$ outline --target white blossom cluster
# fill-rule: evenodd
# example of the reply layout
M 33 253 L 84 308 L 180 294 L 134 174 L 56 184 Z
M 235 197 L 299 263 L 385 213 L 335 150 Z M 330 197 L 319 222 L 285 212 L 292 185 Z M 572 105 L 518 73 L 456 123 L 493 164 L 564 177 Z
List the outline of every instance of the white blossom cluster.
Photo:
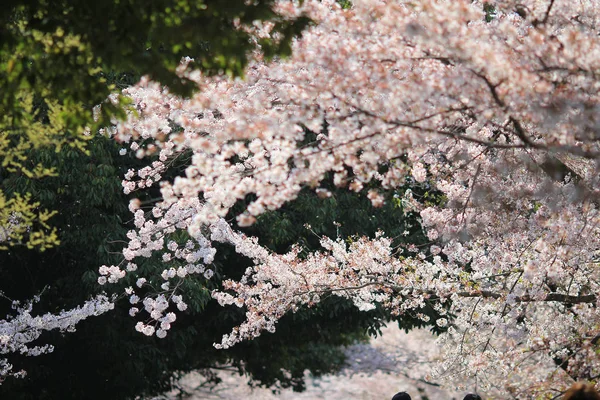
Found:
M 0 243 L 6 242 L 11 240 L 11 236 L 16 229 L 22 228 L 23 222 L 20 214 L 13 212 L 9 216 L 5 222 L 4 225 L 0 226 Z
M 107 266 L 103 265 L 99 269 L 98 283 L 102 285 L 116 283 L 133 274 L 136 278 L 136 284 L 125 289 L 125 294 L 132 306 L 129 311 L 130 316 L 138 318 L 145 314 L 146 319 L 137 322 L 135 329 L 148 336 L 155 335 L 159 338 L 164 338 L 176 318 L 174 312 L 168 312 L 169 305 L 180 311 L 185 311 L 188 306 L 179 293 L 178 288 L 186 276 L 193 274 L 209 279 L 213 276 L 214 272 L 211 268 L 207 268 L 213 261 L 216 251 L 201 230 L 191 231 L 193 240 L 188 240 L 182 243 L 172 240 L 170 235 L 182 229 L 188 229 L 194 217 L 202 207 L 202 203 L 197 199 L 181 200 L 168 207 L 158 204 L 145 211 L 140 201 L 135 199 L 130 202 L 129 208 L 134 216 L 133 222 L 137 229 L 128 231 L 128 246 L 123 249 L 123 261 L 118 265 Z M 158 173 L 153 168 L 163 171 L 166 167 L 155 162 L 152 167 L 145 167 L 136 172 L 130 169 L 126 174 L 123 184 L 125 192 L 151 186 L 159 180 Z M 165 263 L 165 268 L 159 275 L 145 277 L 140 275 L 136 258 L 148 258 L 154 255 L 159 255 L 161 261 Z M 133 185 L 129 184 L 135 175 L 142 179 Z M 161 154 L 172 154 L 169 149 L 173 146 L 166 146 L 167 150 L 163 150 Z M 151 175 L 156 179 L 153 183 L 146 178 Z
M 138 156 L 159 152 L 159 161 L 126 175 L 122 185 L 127 193 L 156 184 L 177 157 L 192 154 L 184 175 L 160 184 L 163 200 L 147 212 L 132 202 L 135 226 L 123 255 L 127 263 L 158 253 L 167 265 L 162 278 L 168 293 L 143 303 L 151 322 L 138 324 L 138 330 L 152 335 L 168 324 L 165 303 L 174 292 L 170 279 L 185 279 L 171 263 L 185 261 L 195 273 L 206 273 L 214 255 L 213 241 L 228 243 L 255 262 L 240 281 L 230 280 L 212 295 L 222 304 L 246 308 L 248 319 L 216 345 L 223 348 L 273 329 L 284 313 L 318 303 L 323 295 L 333 294 L 349 298 L 363 311 L 381 303 L 395 313 L 428 318 L 421 310 L 429 303 L 443 316 L 434 323 L 449 330 L 439 338 L 445 349 L 435 373 L 457 383 L 472 378 L 497 398 L 529 398 L 566 387 L 574 380 L 600 377 L 598 293 L 600 289 L 600 218 L 598 211 L 600 148 L 599 101 L 600 39 L 597 33 L 600 1 L 574 2 L 563 0 L 508 1 L 444 1 L 356 0 L 350 10 L 343 10 L 333 1 L 306 0 L 301 4 L 281 0 L 278 11 L 292 15 L 305 13 L 317 22 L 294 43 L 292 58 L 265 63 L 258 54 L 243 79 L 208 77 L 182 66 L 181 73 L 196 79 L 201 90 L 190 99 L 180 99 L 146 78 L 126 91 L 139 111 L 115 127 L 116 138 L 125 141 Z M 286 254 L 274 254 L 234 229 L 223 220 L 234 204 L 252 194 L 254 199 L 236 221 L 239 226 L 252 225 L 257 216 L 293 200 L 304 186 L 313 187 L 321 198 L 333 195 L 318 185 L 331 172 L 336 185 L 367 194 L 375 207 L 384 204 L 384 191 L 396 191 L 406 183 L 429 183 L 439 194 L 439 203 L 426 205 L 411 192 L 400 194 L 403 208 L 419 211 L 431 243 L 425 248 L 394 249 L 386 235 L 349 241 L 322 238 L 323 251 L 301 256 L 299 247 Z M 182 249 L 167 238 L 178 230 L 186 230 L 197 241 Z M 102 269 L 101 278 L 116 281 L 125 271 L 119 266 Z M 259 34 L 269 35 L 267 26 Z
M 14 353 L 18 353 L 30 356 L 35 356 L 53 351 L 53 346 L 49 344 L 41 345 L 32 345 L 33 342 L 40 338 L 43 332 L 56 329 L 70 332 L 75 331 L 77 323 L 91 316 L 97 316 L 114 309 L 114 302 L 104 295 L 99 295 L 70 310 L 64 310 L 56 314 L 48 313 L 37 316 L 32 316 L 33 302 L 29 302 L 24 306 L 17 306 L 17 314 L 0 321 L 0 354 L 4 355 Z M 13 367 L 6 358 L 0 358 L 0 381 L 7 376 L 24 376 L 25 371 L 13 371 Z

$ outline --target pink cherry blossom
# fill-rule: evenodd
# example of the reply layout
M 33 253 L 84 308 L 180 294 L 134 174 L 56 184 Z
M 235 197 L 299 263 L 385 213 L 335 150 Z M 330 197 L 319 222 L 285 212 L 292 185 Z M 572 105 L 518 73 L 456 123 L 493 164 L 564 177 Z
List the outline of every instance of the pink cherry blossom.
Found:
M 599 284 L 600 219 L 598 212 L 600 150 L 598 140 L 600 41 L 597 32 L 600 3 L 541 0 L 522 2 L 358 0 L 346 11 L 332 1 L 305 0 L 302 4 L 281 0 L 279 8 L 285 14 L 305 13 L 317 23 L 294 42 L 291 58 L 265 63 L 258 53 L 243 79 L 207 77 L 182 65 L 181 72 L 197 81 L 200 91 L 189 99 L 178 98 L 146 77 L 127 91 L 138 111 L 115 126 L 115 136 L 141 155 L 157 151 L 160 161 L 126 174 L 123 184 L 125 193 L 160 184 L 162 199 L 151 214 L 133 209 L 135 227 L 123 252 L 125 261 L 158 253 L 167 265 L 164 277 L 146 277 L 176 282 L 195 272 L 210 280 L 215 241 L 227 243 L 255 262 L 240 281 L 229 280 L 212 296 L 223 305 L 245 306 L 247 319 L 215 346 L 225 348 L 275 329 L 280 317 L 303 306 L 314 306 L 325 294 L 346 297 L 363 311 L 381 304 L 395 313 L 427 318 L 420 310 L 429 302 L 450 315 L 434 322 L 449 329 L 438 339 L 444 348 L 431 372 L 450 382 L 474 381 L 491 396 L 521 398 L 545 396 L 579 379 L 598 379 L 600 368 L 597 343 L 600 336 Z M 321 238 L 322 251 L 306 255 L 297 246 L 284 255 L 273 253 L 223 220 L 235 203 L 252 194 L 254 199 L 237 219 L 237 226 L 251 225 L 259 215 L 293 200 L 304 187 L 314 188 L 319 196 L 328 196 L 319 185 L 330 172 L 336 185 L 358 192 L 369 188 L 368 196 L 375 206 L 382 205 L 384 191 L 399 192 L 404 212 L 419 212 L 431 245 L 400 253 L 383 231 L 375 238 L 360 237 L 350 243 L 338 238 Z M 144 301 L 151 322 L 137 326 L 142 333 L 165 336 L 163 307 L 175 298 L 149 294 Z M 181 154 L 192 154 L 185 174 L 168 182 L 160 177 Z M 429 184 L 441 199 L 433 203 L 419 202 L 405 184 Z M 189 248 L 170 246 L 170 236 L 185 229 L 194 239 Z M 112 266 L 100 271 L 109 283 L 136 272 Z M 175 260 L 188 272 L 169 274 Z M 257 27 L 257 36 L 268 34 L 269 26 Z

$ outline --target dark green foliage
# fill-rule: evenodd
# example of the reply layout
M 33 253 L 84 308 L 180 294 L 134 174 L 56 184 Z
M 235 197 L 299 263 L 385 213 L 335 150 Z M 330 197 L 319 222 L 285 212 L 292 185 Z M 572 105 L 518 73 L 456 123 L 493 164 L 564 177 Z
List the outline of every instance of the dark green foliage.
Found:
M 197 66 L 209 73 L 224 73 L 241 75 L 247 62 L 247 55 L 255 46 L 245 31 L 236 28 L 234 22 L 251 25 L 255 21 L 275 21 L 275 30 L 283 35 L 280 40 L 264 39 L 261 45 L 266 47 L 270 55 L 289 54 L 289 41 L 309 23 L 307 19 L 287 21 L 280 18 L 271 10 L 274 0 L 261 0 L 250 2 L 242 0 L 157 0 L 153 1 L 131 0 L 100 0 L 91 2 L 86 0 L 5 0 L 0 11 L 0 32 L 2 39 L 0 49 L 0 83 L 3 88 L 2 105 L 10 105 L 18 88 L 25 84 L 37 92 L 45 92 L 49 97 L 94 105 L 102 102 L 112 89 L 106 80 L 111 71 L 131 71 L 141 74 L 147 74 L 181 94 L 189 93 L 194 88 L 188 81 L 177 76 L 175 70 L 183 56 L 193 57 Z
M 338 2 L 343 9 L 350 9 L 352 6 L 352 2 L 349 0 L 338 0 Z
M 106 241 L 122 239 L 125 229 L 120 218 L 128 212 L 118 176 L 123 173 L 123 167 L 113 155 L 119 149 L 115 143 L 105 138 L 97 138 L 91 143 L 89 157 L 76 149 L 66 149 L 59 154 L 49 149 L 30 153 L 30 162 L 42 162 L 58 171 L 58 176 L 40 180 L 30 179 L 17 173 L 1 175 L 0 189 L 9 194 L 20 191 L 28 191 L 42 203 L 42 207 L 52 207 L 60 212 L 53 221 L 59 229 L 59 235 L 62 243 L 61 247 L 46 253 L 39 253 L 25 249 L 12 249 L 6 252 L 0 252 L 0 262 L 4 293 L 13 298 L 26 298 L 43 290 L 48 283 L 53 283 L 50 288 L 45 289 L 45 297 L 52 297 L 53 292 L 60 293 L 61 300 L 58 304 L 62 307 L 79 304 L 81 298 L 97 289 L 96 277 L 89 277 L 81 283 L 74 285 L 71 274 L 85 271 L 85 265 L 92 263 L 117 261 L 116 257 L 107 253 Z
M 200 68 L 207 74 L 225 73 L 231 75 L 243 75 L 249 52 L 256 49 L 256 44 L 245 30 L 236 28 L 236 24 L 251 25 L 255 21 L 271 21 L 279 35 L 259 40 L 266 57 L 290 55 L 290 40 L 309 24 L 308 18 L 285 20 L 272 11 L 273 0 L 259 0 L 250 2 L 243 0 L 155 0 L 151 1 L 137 0 L 5 0 L 0 11 L 0 116 L 10 118 L 0 123 L 15 147 L 19 139 L 27 138 L 27 142 L 35 146 L 46 144 L 26 123 L 30 110 L 23 106 L 23 99 L 32 97 L 48 104 L 58 104 L 65 106 L 60 115 L 63 136 L 78 137 L 85 126 L 93 128 L 109 123 L 111 117 L 123 117 L 126 100 L 122 98 L 115 103 L 106 101 L 107 96 L 125 85 L 133 83 L 138 76 L 146 75 L 168 86 L 176 94 L 189 95 L 196 88 L 195 84 L 177 75 L 175 71 L 183 57 L 194 57 L 193 67 Z M 102 102 L 103 106 L 96 122 L 92 117 L 92 107 Z M 62 144 L 60 137 L 52 137 L 51 142 Z M 115 77 L 114 71 L 129 71 Z
M 485 13 L 485 21 L 487 22 L 491 22 L 496 16 L 496 9 L 495 5 L 490 3 L 491 2 L 484 2 L 483 5 L 483 9 Z
M 392 193 L 387 194 L 385 206 L 378 208 L 374 208 L 364 192 L 354 193 L 345 188 L 341 189 L 335 188 L 331 183 L 326 181 L 322 186 L 332 192 L 332 197 L 321 199 L 315 195 L 313 190 L 305 189 L 294 202 L 283 206 L 279 212 L 265 214 L 259 217 L 256 225 L 246 231 L 251 234 L 260 238 L 261 243 L 279 252 L 286 251 L 291 244 L 299 243 L 309 250 L 315 250 L 319 248 L 319 241 L 322 236 L 347 238 L 356 235 L 374 237 L 376 232 L 380 230 L 385 232 L 388 237 L 396 238 L 396 244 L 405 243 L 419 244 L 427 241 L 418 223 L 416 214 L 404 216 Z

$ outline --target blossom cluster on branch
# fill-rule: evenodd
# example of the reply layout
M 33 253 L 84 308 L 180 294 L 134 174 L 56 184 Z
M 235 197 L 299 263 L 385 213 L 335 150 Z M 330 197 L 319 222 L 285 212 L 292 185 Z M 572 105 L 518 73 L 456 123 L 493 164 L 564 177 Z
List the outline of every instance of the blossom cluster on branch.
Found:
M 85 302 L 81 305 L 69 310 L 63 310 L 57 313 L 47 313 L 36 316 L 32 315 L 34 302 L 39 301 L 39 296 L 24 305 L 15 302 L 13 305 L 18 314 L 0 321 L 0 355 L 8 355 L 15 353 L 30 356 L 35 356 L 53 351 L 54 347 L 50 344 L 39 345 L 31 343 L 39 339 L 43 332 L 57 329 L 62 332 L 71 332 L 75 330 L 78 323 L 92 316 L 97 316 L 114 309 L 114 302 L 105 295 L 98 295 Z M 0 381 L 8 376 L 21 377 L 25 375 L 26 371 L 14 371 L 13 366 L 8 359 L 0 357 Z
M 435 322 L 448 330 L 440 338 L 444 351 L 434 373 L 458 383 L 466 377 L 497 396 L 520 398 L 562 390 L 574 379 L 596 380 L 600 375 L 600 315 L 598 311 L 600 234 L 598 209 L 600 42 L 597 32 L 600 3 L 557 0 L 515 1 L 356 0 L 350 10 L 343 10 L 333 1 L 305 0 L 301 5 L 283 0 L 277 5 L 281 14 L 309 16 L 316 23 L 294 42 L 292 58 L 265 63 L 258 54 L 243 79 L 207 77 L 182 65 L 180 73 L 197 82 L 200 91 L 190 99 L 181 99 L 147 78 L 126 91 L 138 111 L 114 127 L 114 135 L 139 157 L 157 153 L 158 159 L 142 169 L 127 172 L 123 185 L 127 193 L 159 184 L 163 199 L 145 214 L 133 201 L 136 230 L 131 231 L 122 266 L 103 267 L 101 283 L 115 281 L 136 270 L 123 265 L 158 252 L 166 264 L 162 294 L 158 292 L 146 308 L 150 318 L 138 328 L 149 335 L 165 324 L 168 296 L 177 296 L 169 280 L 210 271 L 215 241 L 228 243 L 255 263 L 240 280 L 230 280 L 213 296 L 223 305 L 234 304 L 247 309 L 247 320 L 216 345 L 223 348 L 276 328 L 277 319 L 303 305 L 311 305 L 330 294 L 347 297 L 365 311 L 380 303 L 397 314 L 408 313 L 426 318 L 420 311 L 428 304 L 449 315 Z M 293 200 L 304 186 L 314 188 L 320 196 L 332 195 L 319 184 L 330 173 L 336 186 L 367 192 L 375 208 L 384 202 L 383 192 L 426 181 L 443 195 L 441 203 L 433 206 L 405 196 L 411 207 L 419 210 L 431 244 L 428 248 L 395 249 L 383 232 L 375 238 L 322 238 L 323 250 L 306 256 L 298 247 L 285 254 L 272 254 L 255 239 L 243 235 L 224 219 L 236 203 L 252 198 L 245 211 L 237 216 L 238 226 L 250 226 L 259 215 Z M 182 155 L 191 157 L 185 173 L 170 181 L 162 180 L 165 171 Z M 169 236 L 185 229 L 192 240 L 177 245 Z M 260 35 L 269 35 L 268 27 L 261 27 Z

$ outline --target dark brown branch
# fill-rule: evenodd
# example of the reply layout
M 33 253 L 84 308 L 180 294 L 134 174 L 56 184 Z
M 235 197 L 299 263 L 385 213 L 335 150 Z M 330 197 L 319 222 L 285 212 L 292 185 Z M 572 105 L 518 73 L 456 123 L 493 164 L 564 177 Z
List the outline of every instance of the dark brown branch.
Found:
M 573 305 L 576 304 L 591 304 L 595 303 L 597 299 L 595 295 L 571 295 L 553 292 L 546 294 L 543 298 L 539 298 L 529 295 L 515 296 L 513 300 L 517 303 L 544 302 L 556 302 Z M 312 293 L 316 293 L 320 294 L 344 291 L 358 290 L 370 286 L 378 286 L 387 288 L 399 292 L 412 289 L 408 288 L 400 287 L 399 286 L 382 282 L 373 281 L 354 286 L 335 288 L 326 288 L 296 293 L 296 295 L 302 295 Z M 496 292 L 483 290 L 476 291 L 463 291 L 455 293 L 460 297 L 467 298 L 487 298 L 500 299 L 507 295 Z M 426 291 L 417 290 L 416 294 L 426 295 L 430 296 L 428 300 L 436 300 L 441 298 L 432 290 L 424 290 Z
M 558 302 L 566 304 L 596 303 L 596 295 L 581 295 L 577 296 L 558 293 L 547 293 L 543 299 L 537 299 L 529 295 L 517 296 L 514 299 L 515 302 L 534 302 L 538 301 L 547 302 Z M 490 291 L 475 291 L 473 292 L 459 292 L 458 295 L 462 297 L 477 297 L 498 299 L 504 296 L 502 294 Z
M 555 1 L 556 0 L 550 0 L 550 2 L 547 8 L 543 19 L 541 20 L 537 19 L 532 22 L 532 24 L 535 28 L 536 27 L 541 24 L 545 24 L 548 20 L 550 14 Z

